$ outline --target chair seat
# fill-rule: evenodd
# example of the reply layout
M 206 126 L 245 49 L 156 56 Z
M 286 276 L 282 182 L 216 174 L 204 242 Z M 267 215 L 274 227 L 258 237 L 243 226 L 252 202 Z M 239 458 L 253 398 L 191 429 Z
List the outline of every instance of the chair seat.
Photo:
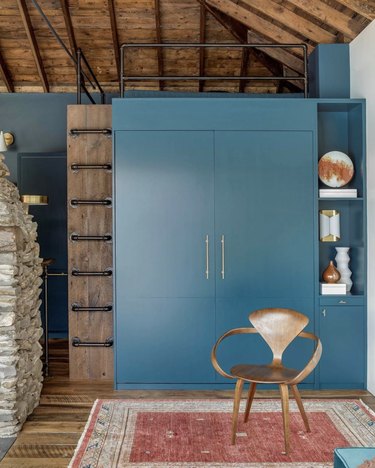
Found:
M 248 381 L 259 383 L 274 383 L 276 384 L 285 383 L 295 378 L 301 371 L 293 369 L 288 368 L 269 365 L 253 365 L 241 364 L 235 366 L 231 368 L 230 372 L 234 377 L 242 379 Z

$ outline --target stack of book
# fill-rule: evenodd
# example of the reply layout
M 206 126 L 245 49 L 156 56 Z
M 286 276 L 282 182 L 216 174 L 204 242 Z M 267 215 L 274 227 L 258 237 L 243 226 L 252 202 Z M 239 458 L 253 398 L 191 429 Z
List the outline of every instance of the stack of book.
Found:
M 319 189 L 319 197 L 322 198 L 357 198 L 357 189 L 342 189 L 338 188 L 336 189 Z
M 346 284 L 342 283 L 320 283 L 320 294 L 325 295 L 345 295 L 346 293 Z

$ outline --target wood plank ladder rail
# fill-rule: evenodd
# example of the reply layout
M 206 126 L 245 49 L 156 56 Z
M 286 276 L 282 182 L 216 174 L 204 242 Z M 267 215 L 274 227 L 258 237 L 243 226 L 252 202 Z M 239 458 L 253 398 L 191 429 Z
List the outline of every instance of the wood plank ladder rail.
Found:
M 81 105 L 68 106 L 68 210 L 69 298 L 70 377 L 72 380 L 113 379 L 113 346 L 112 261 L 112 171 L 111 153 L 112 149 L 111 107 L 107 105 Z M 96 247 L 92 251 L 93 241 Z
M 215 48 L 238 49 L 247 50 L 255 48 L 268 49 L 266 48 L 296 49 L 302 49 L 303 55 L 303 74 L 292 75 L 287 77 L 287 81 L 303 81 L 304 87 L 304 98 L 308 98 L 308 81 L 307 58 L 307 45 L 303 43 L 299 44 L 271 44 L 267 43 L 263 44 L 249 43 L 244 44 L 222 43 L 123 43 L 120 48 L 120 66 L 121 70 L 120 77 L 121 81 L 120 86 L 120 96 L 124 98 L 125 83 L 131 81 L 160 81 L 167 80 L 171 81 L 204 80 L 217 80 L 266 81 L 285 80 L 286 76 L 240 76 L 234 75 L 198 76 L 194 75 L 176 76 L 159 75 L 135 76 L 125 76 L 125 51 L 130 48 L 156 48 L 160 50 L 164 48 L 184 49 L 189 48 Z

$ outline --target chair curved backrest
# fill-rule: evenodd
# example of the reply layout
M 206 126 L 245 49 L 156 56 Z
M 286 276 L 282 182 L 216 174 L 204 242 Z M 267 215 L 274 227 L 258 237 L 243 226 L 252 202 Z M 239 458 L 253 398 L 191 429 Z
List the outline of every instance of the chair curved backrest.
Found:
M 302 331 L 306 327 L 309 322 L 308 317 L 292 309 L 278 308 L 270 308 L 253 311 L 249 316 L 249 319 L 255 328 L 237 328 L 229 330 L 218 338 L 211 352 L 211 361 L 213 366 L 218 373 L 224 377 L 232 379 L 236 377 L 222 369 L 217 359 L 217 350 L 222 341 L 231 336 L 242 334 L 260 334 L 272 350 L 273 356 L 273 360 L 272 365 L 282 367 L 282 357 L 283 353 L 289 344 L 297 337 L 315 341 L 315 348 L 312 356 L 306 365 L 289 383 L 294 385 L 300 382 L 309 375 L 316 366 L 320 359 L 322 352 L 322 345 L 318 337 L 311 333 Z
M 267 308 L 254 311 L 249 316 L 249 320 L 271 349 L 273 354 L 273 365 L 281 365 L 283 353 L 290 343 L 299 335 L 309 322 L 308 317 L 292 309 L 280 308 Z

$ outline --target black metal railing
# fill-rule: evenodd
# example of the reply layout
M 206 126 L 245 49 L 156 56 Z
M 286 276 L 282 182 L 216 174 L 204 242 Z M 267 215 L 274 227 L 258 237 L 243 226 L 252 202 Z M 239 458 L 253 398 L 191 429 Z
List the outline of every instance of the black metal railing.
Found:
M 87 89 L 85 81 L 85 77 L 87 79 L 94 90 L 98 90 L 100 94 L 100 103 L 105 105 L 105 93 L 95 75 L 84 54 L 82 50 L 78 48 L 76 53 L 77 57 L 77 65 L 76 69 L 77 73 L 76 77 L 77 87 L 77 104 L 81 104 L 81 97 L 82 91 L 84 92 L 92 104 L 96 104 L 95 100 Z M 87 71 L 86 74 L 83 71 L 83 67 L 84 65 Z M 87 75 L 87 72 L 90 77 L 91 75 L 91 80 Z
M 120 95 L 124 98 L 125 83 L 131 81 L 177 81 L 202 80 L 207 81 L 218 80 L 229 81 L 227 80 L 264 81 L 282 80 L 293 81 L 303 81 L 304 97 L 308 98 L 308 82 L 307 59 L 307 44 L 258 44 L 250 43 L 244 44 L 222 43 L 129 43 L 121 44 L 120 51 Z M 256 48 L 257 49 L 277 48 L 286 49 L 302 49 L 303 53 L 303 73 L 289 76 L 239 76 L 235 75 L 203 76 L 190 75 L 180 76 L 155 75 L 147 76 L 126 76 L 125 71 L 125 51 L 131 48 L 154 48 L 158 49 L 171 48 L 179 49 L 198 48 L 222 48 L 231 49 L 238 48 L 243 50 Z

